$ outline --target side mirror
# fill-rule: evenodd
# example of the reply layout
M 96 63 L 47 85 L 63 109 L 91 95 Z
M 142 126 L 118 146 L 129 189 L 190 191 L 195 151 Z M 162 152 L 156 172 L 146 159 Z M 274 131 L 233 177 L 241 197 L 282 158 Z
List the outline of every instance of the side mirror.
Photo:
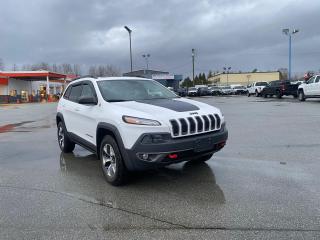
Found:
M 79 104 L 92 105 L 96 105 L 97 103 L 97 101 L 95 97 L 87 96 L 83 96 L 85 97 L 81 97 L 79 100 Z

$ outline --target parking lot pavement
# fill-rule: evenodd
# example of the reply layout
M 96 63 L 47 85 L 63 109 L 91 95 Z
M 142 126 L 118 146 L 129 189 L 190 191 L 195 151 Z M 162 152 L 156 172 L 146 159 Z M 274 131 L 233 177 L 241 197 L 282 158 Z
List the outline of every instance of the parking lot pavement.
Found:
M 229 140 L 226 147 L 205 164 L 193 165 L 188 163 L 175 165 L 162 169 L 132 174 L 128 185 L 121 187 L 113 187 L 106 183 L 95 156 L 77 146 L 73 154 L 61 154 L 56 139 L 55 112 L 56 104 L 41 104 L 21 105 L 15 108 L 0 107 L 0 128 L 6 126 L 0 134 L 0 239 L 97 239 L 112 238 L 143 239 L 302 239 L 320 239 L 320 133 L 320 102 L 311 100 L 302 103 L 288 98 L 280 100 L 238 96 L 236 97 L 207 97 L 195 99 L 220 107 L 226 118 L 229 131 Z

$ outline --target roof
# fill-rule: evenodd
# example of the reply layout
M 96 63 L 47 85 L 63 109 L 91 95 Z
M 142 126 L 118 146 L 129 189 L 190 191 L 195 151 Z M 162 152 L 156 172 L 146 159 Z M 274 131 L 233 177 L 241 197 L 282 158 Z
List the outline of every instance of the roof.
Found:
M 236 73 L 238 72 L 223 73 L 223 72 L 213 75 L 212 77 L 215 77 L 221 75 L 228 75 L 226 74 L 231 75 L 244 74 L 248 75 L 246 74 L 259 74 L 274 73 L 281 73 L 278 71 L 268 71 L 264 72 L 244 72 L 238 73 L 240 72 Z
M 136 77 L 126 77 L 128 76 L 120 77 L 97 77 L 99 78 L 84 76 L 86 77 L 81 78 L 81 77 L 71 82 L 75 82 L 87 80 L 102 81 L 106 80 L 110 81 L 117 80 L 150 80 L 155 81 L 152 79 Z
M 68 76 L 64 74 L 47 71 L 0 71 L 0 77 L 4 77 L 11 78 L 27 80 L 46 80 L 47 75 L 50 79 L 64 79 Z
M 157 74 L 169 74 L 169 72 L 160 71 L 154 70 L 137 70 L 135 71 L 124 73 L 123 72 L 123 76 L 141 77 L 152 76 L 150 75 Z

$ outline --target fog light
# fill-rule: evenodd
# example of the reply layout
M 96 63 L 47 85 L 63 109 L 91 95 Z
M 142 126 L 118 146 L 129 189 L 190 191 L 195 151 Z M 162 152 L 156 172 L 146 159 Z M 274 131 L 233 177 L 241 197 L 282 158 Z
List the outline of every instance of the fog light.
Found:
M 142 159 L 144 160 L 148 160 L 149 156 L 149 155 L 145 153 L 143 154 L 142 155 Z

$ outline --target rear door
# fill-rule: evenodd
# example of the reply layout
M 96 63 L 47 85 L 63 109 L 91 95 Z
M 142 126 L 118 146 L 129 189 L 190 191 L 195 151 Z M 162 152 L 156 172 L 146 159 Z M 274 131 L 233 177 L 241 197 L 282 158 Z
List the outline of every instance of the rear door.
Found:
M 311 78 L 310 78 L 307 83 L 304 87 L 304 94 L 308 96 L 314 95 L 314 88 L 315 76 Z
M 78 124 L 79 124 L 78 119 L 79 106 L 78 101 L 80 97 L 82 90 L 82 85 L 81 83 L 77 83 L 73 85 L 72 85 L 65 108 L 64 113 L 64 118 L 66 126 L 68 132 L 73 132 L 71 133 L 77 134 Z
M 314 95 L 320 96 L 320 76 L 317 76 L 315 80 L 314 87 Z
M 78 104 L 77 121 L 78 121 L 77 126 L 77 135 L 88 142 L 93 144 L 94 146 L 95 144 L 96 140 L 97 112 L 97 111 L 101 111 L 97 103 L 96 105 L 90 104 L 92 105 L 84 104 Z M 83 97 L 92 97 L 96 99 L 97 99 L 97 96 L 93 85 L 92 82 L 88 81 L 84 81 L 82 85 L 82 90 L 80 98 Z

